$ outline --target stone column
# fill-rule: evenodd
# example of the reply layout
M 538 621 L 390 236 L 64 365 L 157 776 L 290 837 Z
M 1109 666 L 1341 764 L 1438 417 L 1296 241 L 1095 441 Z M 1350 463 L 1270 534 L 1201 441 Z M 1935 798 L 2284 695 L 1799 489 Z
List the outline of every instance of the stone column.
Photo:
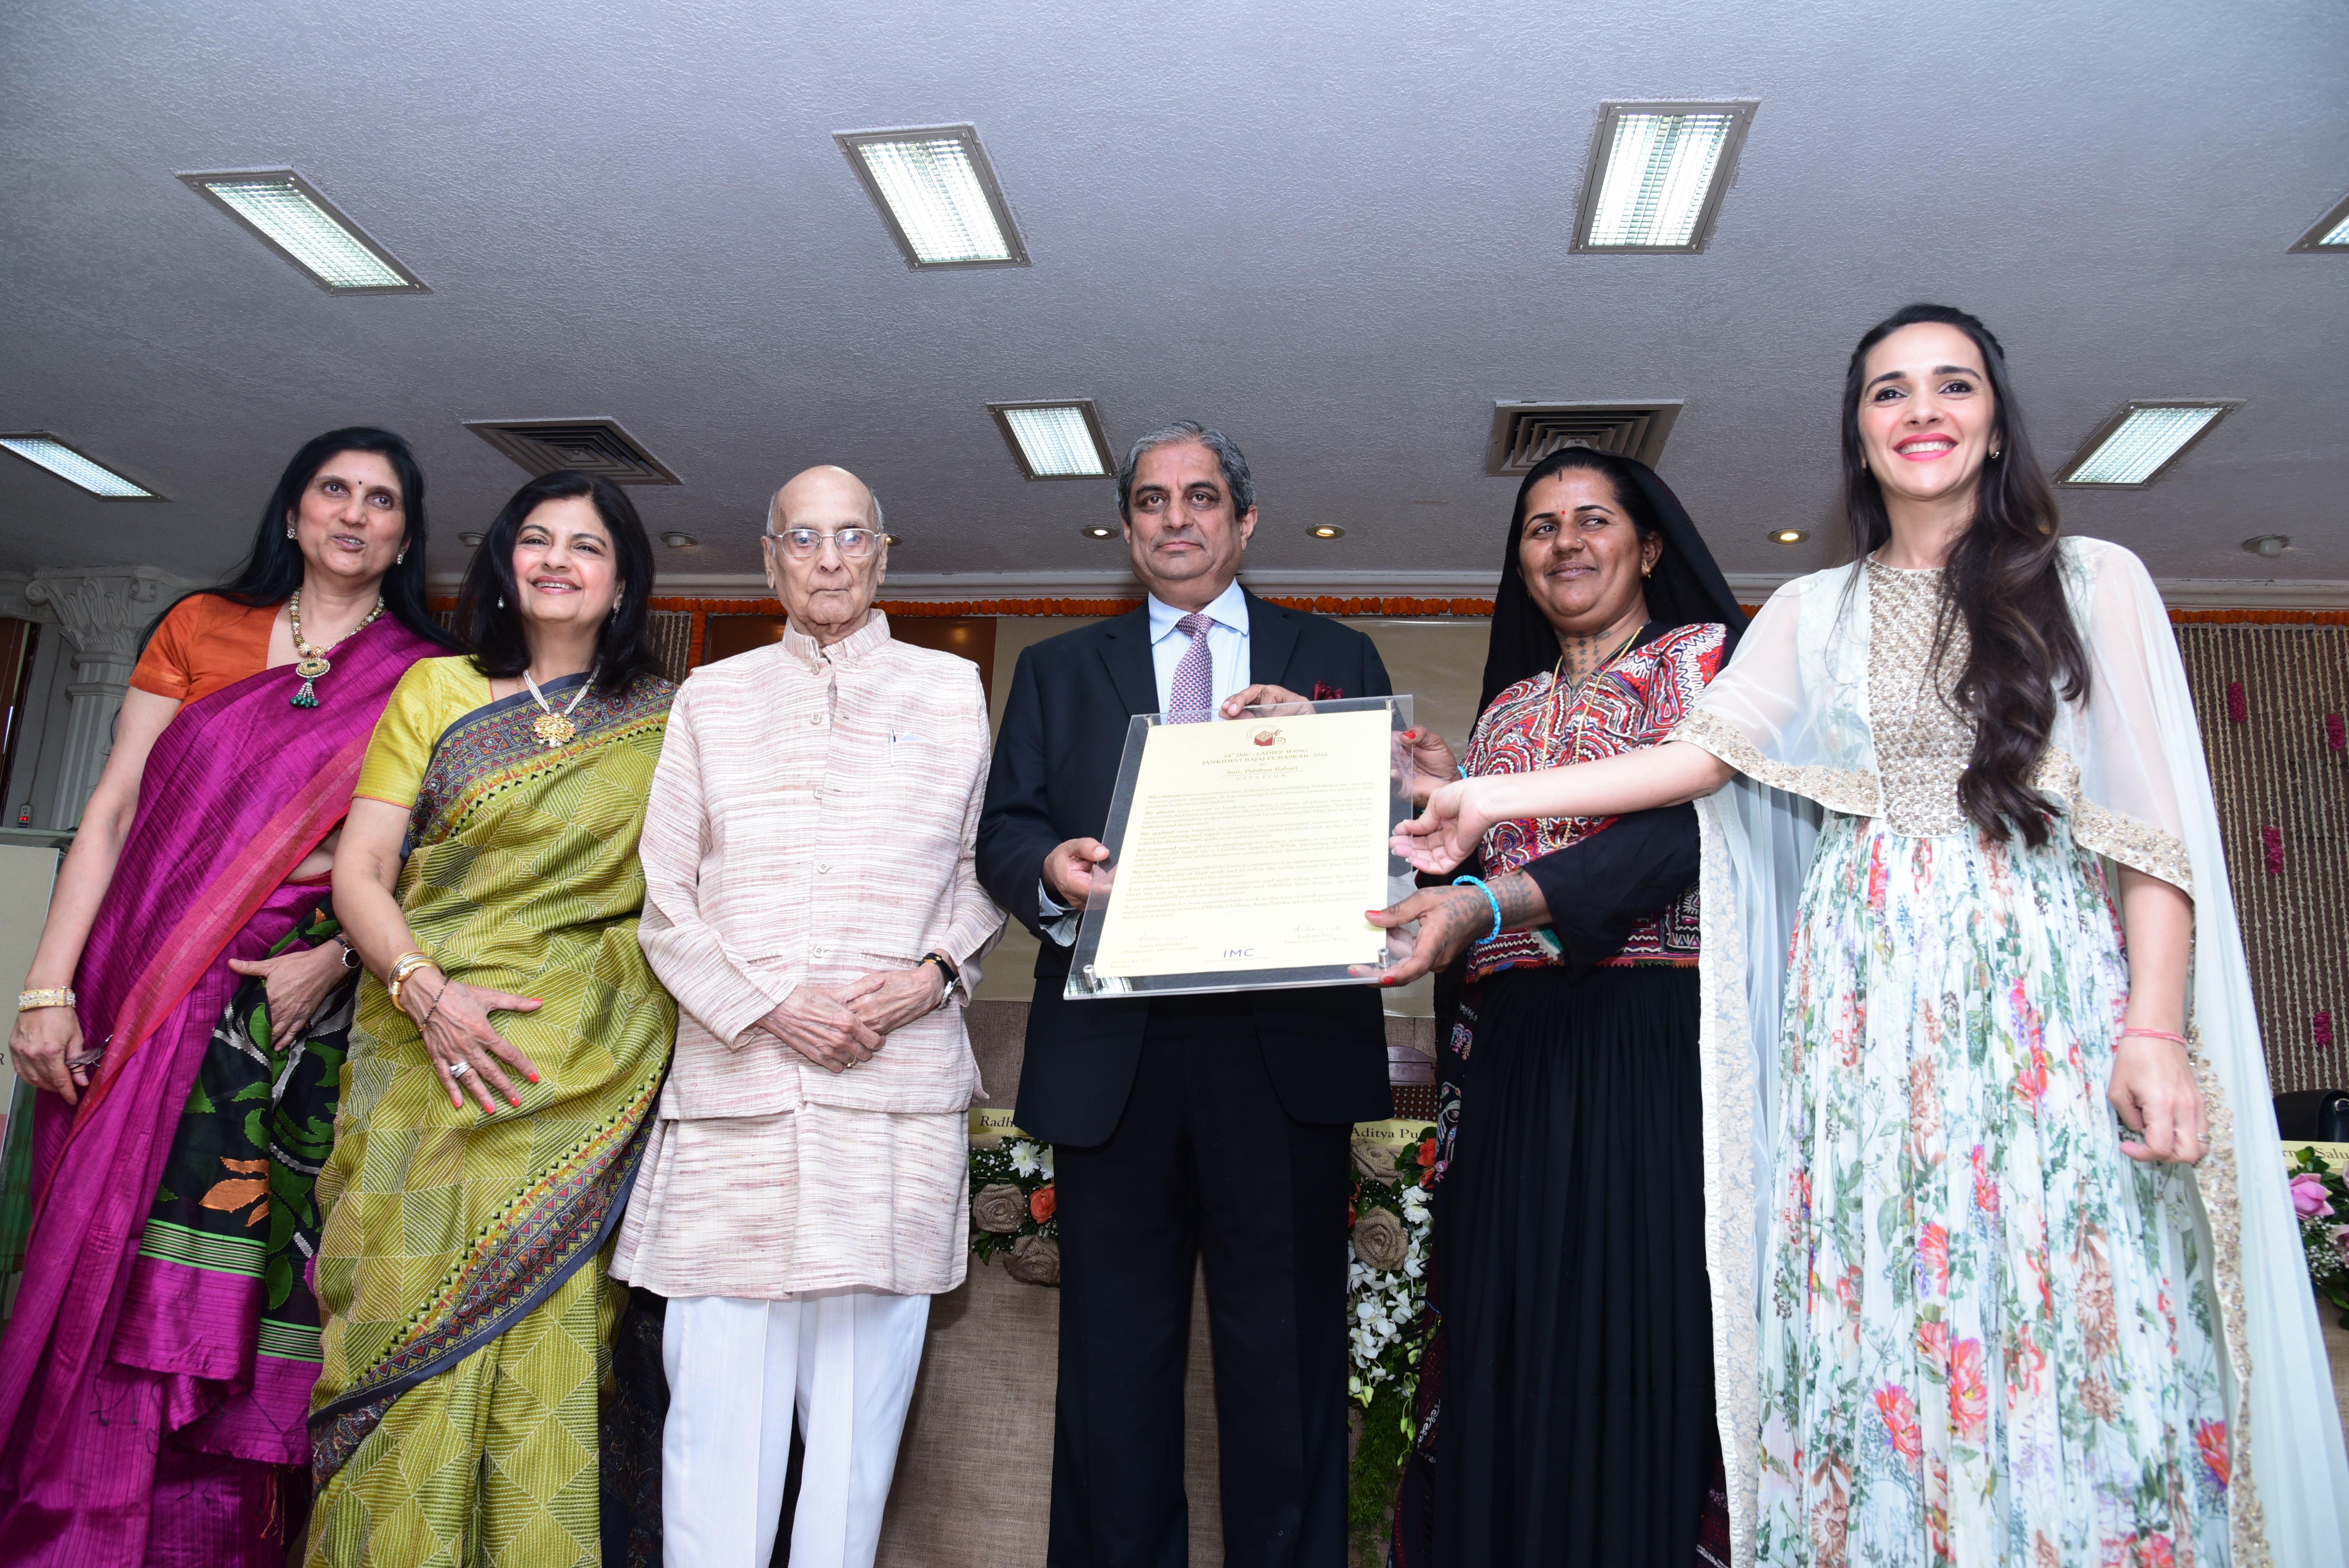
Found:
M 63 748 L 57 773 L 45 792 L 56 803 L 54 824 L 77 826 L 110 753 L 116 720 L 136 661 L 140 634 L 172 596 L 184 590 L 180 579 L 150 568 L 80 572 L 46 570 L 35 573 L 17 590 L 30 617 L 51 625 L 64 641 L 72 668 Z

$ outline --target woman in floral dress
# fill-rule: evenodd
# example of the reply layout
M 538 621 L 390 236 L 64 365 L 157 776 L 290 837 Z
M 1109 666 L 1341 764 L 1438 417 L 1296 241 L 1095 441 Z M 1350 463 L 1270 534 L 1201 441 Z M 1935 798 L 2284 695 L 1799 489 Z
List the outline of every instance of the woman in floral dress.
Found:
M 1940 306 L 1910 306 L 1869 332 L 1853 355 L 1843 397 L 1847 506 L 1860 561 L 1781 588 L 1667 745 L 1581 766 L 1448 785 L 1402 836 L 1423 870 L 1452 864 L 1493 822 L 1701 800 L 1706 1203 L 1716 1371 L 1736 1557 L 1777 1564 L 2341 1563 L 2349 1486 L 2308 1289 L 2298 1271 L 2260 1042 L 2194 720 L 2168 622 L 2141 562 L 2113 544 L 2057 537 L 2054 500 L 2013 407 L 2000 345 L 1974 317 Z

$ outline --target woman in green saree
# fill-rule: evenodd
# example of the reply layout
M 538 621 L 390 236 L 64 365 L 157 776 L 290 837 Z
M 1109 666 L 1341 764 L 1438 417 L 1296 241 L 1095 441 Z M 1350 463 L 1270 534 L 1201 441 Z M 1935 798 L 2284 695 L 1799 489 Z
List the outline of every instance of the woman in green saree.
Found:
M 606 1258 L 672 1046 L 676 1011 L 638 948 L 638 833 L 675 686 L 655 674 L 646 613 L 652 554 L 633 506 L 605 481 L 567 471 L 532 480 L 509 502 L 478 551 L 459 599 L 457 626 L 472 655 L 420 661 L 398 685 L 368 749 L 334 874 L 337 913 L 373 978 L 362 984 L 333 1153 L 317 1184 L 324 1225 L 315 1275 L 326 1326 L 310 1423 L 317 1494 L 306 1554 L 313 1568 L 490 1563 L 551 1567 L 599 1561 L 597 1402 L 619 1296 L 607 1284 Z

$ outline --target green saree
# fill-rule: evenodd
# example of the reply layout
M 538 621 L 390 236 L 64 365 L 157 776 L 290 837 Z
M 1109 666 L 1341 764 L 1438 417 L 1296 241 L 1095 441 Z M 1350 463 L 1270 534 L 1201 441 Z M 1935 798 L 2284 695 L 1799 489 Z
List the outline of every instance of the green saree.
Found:
M 672 1047 L 676 1011 L 638 948 L 638 834 L 675 686 L 647 677 L 619 699 L 591 693 L 573 711 L 576 738 L 552 749 L 532 734 L 538 708 L 527 696 L 495 701 L 463 658 L 420 662 L 396 690 L 369 750 L 358 793 L 413 805 L 398 899 L 418 940 L 454 980 L 543 999 L 537 1012 L 496 1014 L 496 1026 L 538 1070 L 516 1110 L 452 1107 L 415 1027 L 372 977 L 362 985 L 332 1152 L 316 1187 L 325 1222 L 315 1274 L 326 1326 L 310 1421 L 317 1494 L 307 1550 L 312 1568 L 486 1563 L 550 1567 L 598 1562 L 597 1405 L 618 1297 L 607 1285 L 606 1259 Z M 576 677 L 543 688 L 559 704 L 580 684 Z

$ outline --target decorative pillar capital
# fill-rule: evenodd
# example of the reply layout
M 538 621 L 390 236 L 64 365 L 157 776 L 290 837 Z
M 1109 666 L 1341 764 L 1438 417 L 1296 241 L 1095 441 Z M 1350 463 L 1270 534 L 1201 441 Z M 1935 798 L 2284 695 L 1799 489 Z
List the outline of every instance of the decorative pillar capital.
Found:
M 0 579 L 0 614 L 11 611 L 10 600 L 21 602 L 26 617 L 56 626 L 71 649 L 78 670 L 96 665 L 122 665 L 134 662 L 140 634 L 165 603 L 193 584 L 151 567 L 88 571 L 42 570 L 22 578 Z

